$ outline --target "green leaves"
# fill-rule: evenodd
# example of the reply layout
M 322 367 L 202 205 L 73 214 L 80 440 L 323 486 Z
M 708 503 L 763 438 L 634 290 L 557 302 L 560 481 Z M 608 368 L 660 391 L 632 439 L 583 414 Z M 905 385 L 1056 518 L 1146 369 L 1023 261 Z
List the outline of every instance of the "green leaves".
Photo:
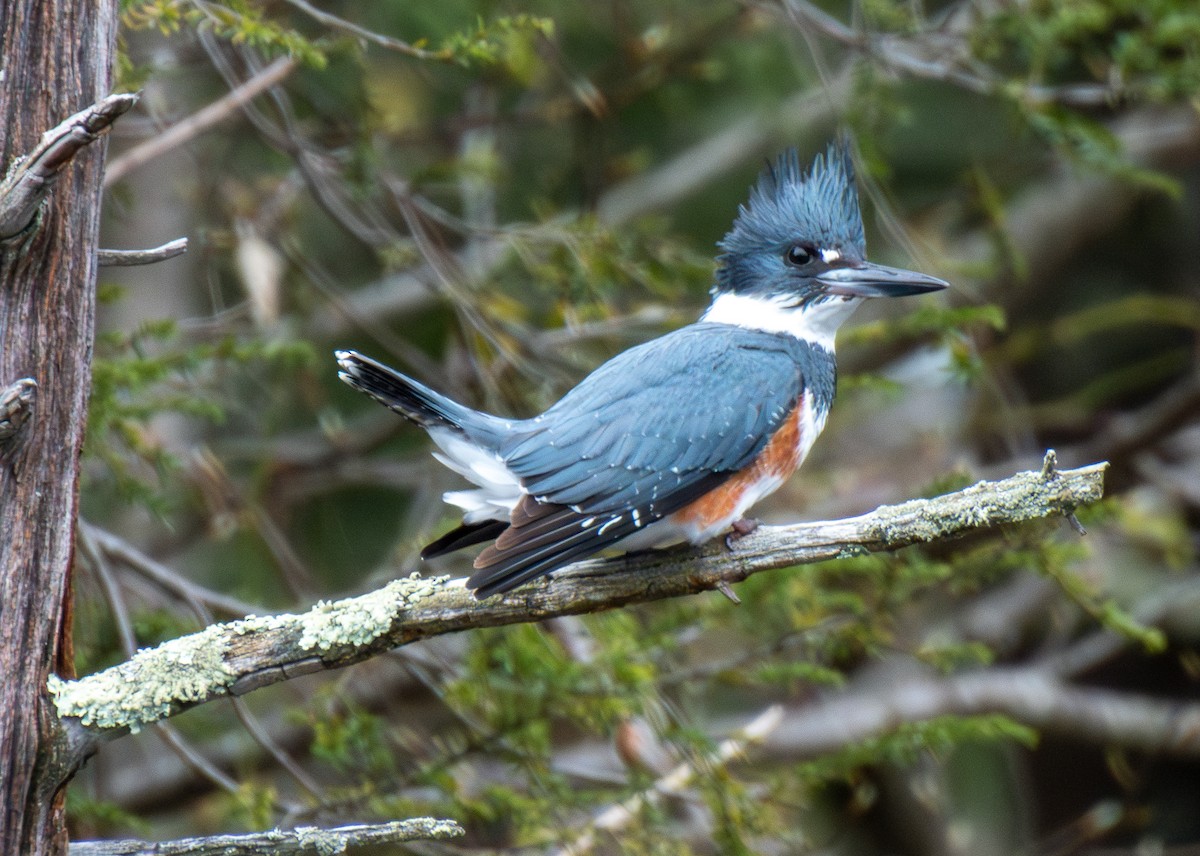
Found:
M 552 19 L 522 13 L 512 16 L 501 16 L 490 22 L 479 18 L 473 27 L 459 31 L 444 40 L 442 50 L 450 59 L 467 68 L 499 68 L 523 84 L 530 83 L 543 67 L 536 50 L 538 39 L 553 37 L 556 28 Z
M 84 450 L 85 456 L 103 463 L 103 470 L 85 469 L 89 485 L 94 488 L 106 482 L 123 500 L 144 505 L 160 514 L 165 511 L 165 495 L 158 489 L 164 478 L 179 464 L 170 448 L 152 427 L 153 421 L 169 413 L 217 425 L 226 419 L 222 384 L 232 382 L 222 367 L 242 365 L 293 371 L 315 359 L 308 343 L 284 340 L 237 340 L 231 337 L 209 342 L 188 342 L 170 319 L 144 323 L 131 333 L 111 332 L 98 336 L 92 370 L 92 394 L 89 406 L 89 423 Z
M 1041 0 L 1006 9 L 985 21 L 975 34 L 976 54 L 988 60 L 1017 57 L 1024 61 L 1021 69 L 1030 80 L 1045 84 L 1087 79 L 1111 85 L 1114 101 L 1126 97 L 1153 102 L 1193 95 L 1200 86 L 1200 56 L 1194 48 L 1200 41 L 1200 18 L 1190 0 L 1075 0 L 1069 3 Z
M 219 38 L 260 50 L 267 54 L 287 54 L 314 68 L 324 68 L 326 59 L 322 48 L 296 31 L 279 23 L 272 17 L 268 17 L 261 4 L 248 0 L 225 0 L 221 3 L 199 3 L 192 0 L 122 0 L 122 24 L 131 29 L 155 28 L 164 35 L 176 34 L 184 27 L 212 30 Z

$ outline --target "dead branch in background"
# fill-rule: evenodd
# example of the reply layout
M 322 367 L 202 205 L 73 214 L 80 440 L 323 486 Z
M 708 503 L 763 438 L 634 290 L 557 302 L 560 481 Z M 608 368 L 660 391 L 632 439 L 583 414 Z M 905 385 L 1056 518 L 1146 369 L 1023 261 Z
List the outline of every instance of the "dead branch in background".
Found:
M 137 266 L 151 264 L 166 260 L 186 253 L 188 246 L 188 241 L 187 237 L 181 237 L 154 248 L 143 250 L 124 250 L 102 249 L 98 250 L 98 265 L 103 266 Z
M 71 842 L 68 856 L 254 856 L 265 853 L 281 856 L 317 855 L 343 853 L 347 848 L 410 841 L 445 840 L 464 836 L 464 829 L 452 821 L 430 818 L 416 818 L 376 824 L 348 825 L 334 828 L 298 827 L 294 829 L 235 835 L 221 835 L 182 839 L 166 842 L 149 842 L 137 840 L 91 841 Z
M 249 101 L 287 77 L 297 67 L 297 61 L 290 57 L 280 57 L 258 73 L 220 98 L 156 136 L 131 149 L 109 163 L 104 176 L 104 186 L 108 187 L 126 176 L 129 172 L 198 136 L 232 115 Z

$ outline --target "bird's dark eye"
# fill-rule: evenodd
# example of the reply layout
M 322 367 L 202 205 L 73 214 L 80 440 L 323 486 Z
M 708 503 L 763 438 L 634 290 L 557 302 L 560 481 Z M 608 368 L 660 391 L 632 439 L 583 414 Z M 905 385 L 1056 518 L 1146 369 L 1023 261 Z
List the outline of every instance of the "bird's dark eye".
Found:
M 793 245 L 788 250 L 785 257 L 787 262 L 792 265 L 797 267 L 806 265 L 814 259 L 814 253 L 810 248 L 803 245 Z

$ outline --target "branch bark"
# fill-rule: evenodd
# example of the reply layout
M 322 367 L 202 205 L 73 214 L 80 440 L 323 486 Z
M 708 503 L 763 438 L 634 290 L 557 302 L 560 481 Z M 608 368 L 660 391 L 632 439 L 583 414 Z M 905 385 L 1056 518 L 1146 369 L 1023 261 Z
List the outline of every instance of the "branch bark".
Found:
M 38 210 L 62 172 L 72 161 L 80 150 L 94 142 L 109 129 L 115 120 L 129 110 L 138 100 L 137 94 L 112 94 L 70 117 L 43 135 L 38 145 L 25 157 L 14 161 L 0 188 L 0 240 L 9 240 L 22 234 L 34 223 Z
M 0 853 L 39 856 L 66 852 L 61 788 L 70 773 L 57 720 L 45 689 L 47 678 L 56 668 L 70 672 L 70 582 L 78 472 L 90 380 L 103 142 L 88 144 L 134 102 L 131 95 L 108 96 L 117 21 L 116 0 L 10 0 L 0 4 L 0 57 L 5 82 L 0 91 L 0 164 L 9 169 L 0 194 L 0 235 L 18 239 L 0 245 L 0 379 L 29 378 L 38 384 L 37 416 L 21 428 L 20 442 L 7 450 L 0 464 L 0 701 Z M 51 184 L 56 183 L 52 204 L 44 204 Z
M 504 597 L 478 601 L 456 580 L 407 577 L 369 594 L 333 603 L 320 603 L 306 614 L 256 617 L 214 626 L 137 655 L 125 663 L 75 682 L 52 680 L 51 690 L 69 738 L 69 756 L 79 765 L 103 743 L 216 697 L 235 696 L 306 673 L 349 665 L 386 650 L 432 636 L 469 629 L 533 621 L 710 590 L 763 571 L 955 537 L 994 526 L 1071 513 L 1074 508 L 1100 499 L 1106 463 L 1071 470 L 1044 469 L 978 485 L 933 499 L 915 500 L 840 521 L 765 527 L 727 548 L 719 542 L 699 550 L 681 548 L 578 563 L 551 580 L 523 587 Z
M 304 854 L 326 854 L 341 853 L 351 847 L 424 840 L 446 840 L 463 836 L 464 829 L 453 821 L 430 818 L 415 818 L 387 823 L 350 825 L 334 828 L 298 827 L 294 829 L 235 835 L 221 835 L 182 839 L 166 842 L 127 840 L 75 842 L 70 845 L 69 856 L 257 856 L 266 852 L 276 856 L 300 856 Z
M 154 248 L 142 250 L 125 250 L 103 249 L 98 250 L 98 265 L 103 266 L 136 266 L 152 264 L 167 260 L 186 253 L 188 246 L 188 238 L 182 237 L 173 240 Z
M 0 450 L 15 439 L 33 412 L 36 400 L 37 384 L 32 378 L 21 378 L 0 391 Z

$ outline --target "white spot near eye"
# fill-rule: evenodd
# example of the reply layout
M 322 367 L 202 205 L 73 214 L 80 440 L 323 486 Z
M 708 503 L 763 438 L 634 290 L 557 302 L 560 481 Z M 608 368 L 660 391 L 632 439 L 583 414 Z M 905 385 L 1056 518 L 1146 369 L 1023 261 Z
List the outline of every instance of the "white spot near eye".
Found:
M 840 251 L 833 249 L 820 249 L 820 256 L 825 263 L 829 264 L 839 260 L 842 258 Z

